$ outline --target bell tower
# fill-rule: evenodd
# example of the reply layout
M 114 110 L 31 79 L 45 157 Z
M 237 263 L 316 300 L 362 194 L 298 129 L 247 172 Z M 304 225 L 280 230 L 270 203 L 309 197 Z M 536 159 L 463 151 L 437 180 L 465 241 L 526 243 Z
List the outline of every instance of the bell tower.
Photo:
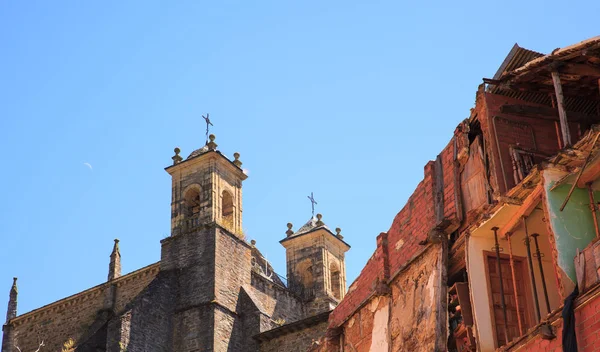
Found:
M 179 155 L 180 149 L 175 147 L 175 154 L 172 158 L 174 164 L 164 169 L 172 176 L 171 229 L 171 235 L 175 236 L 187 232 L 192 232 L 203 226 L 212 223 L 218 224 L 237 236 L 242 236 L 242 183 L 247 177 L 241 169 L 242 164 L 239 160 L 239 153 L 234 153 L 234 160 L 230 161 L 216 149 L 215 136 L 211 134 L 205 146 L 192 152 L 185 160 Z
M 288 223 L 287 237 L 279 242 L 286 248 L 287 270 L 288 287 L 308 302 L 309 314 L 316 314 L 333 309 L 343 298 L 346 292 L 345 253 L 351 248 L 343 239 L 340 228 L 336 228 L 335 234 L 323 223 L 321 214 L 317 214 L 295 232 L 292 229 L 293 225 Z
M 171 235 L 161 241 L 161 257 L 160 266 L 161 274 L 172 277 L 176 281 L 177 294 L 172 297 L 175 314 L 174 318 L 172 351 L 190 352 L 202 350 L 211 351 L 239 350 L 245 338 L 240 316 L 237 312 L 240 288 L 251 283 L 251 246 L 246 241 L 242 229 L 242 182 L 248 177 L 242 170 L 239 154 L 235 152 L 233 161 L 224 156 L 217 148 L 214 135 L 210 135 L 202 148 L 195 150 L 184 160 L 180 155 L 180 149 L 176 147 L 172 165 L 165 169 L 171 177 L 172 198 L 171 203 Z

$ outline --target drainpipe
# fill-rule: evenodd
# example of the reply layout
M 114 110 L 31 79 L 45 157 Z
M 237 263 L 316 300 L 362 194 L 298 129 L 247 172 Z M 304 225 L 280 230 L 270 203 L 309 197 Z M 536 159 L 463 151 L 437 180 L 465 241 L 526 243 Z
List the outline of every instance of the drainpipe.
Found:
M 492 229 L 494 233 L 495 243 L 496 265 L 500 283 L 501 305 L 503 313 L 503 318 L 504 328 L 505 340 L 507 344 L 509 342 L 508 333 L 508 329 L 507 316 L 505 299 L 504 294 L 504 290 L 502 278 L 500 258 L 498 237 L 497 232 L 499 228 L 494 226 Z
M 524 243 L 525 243 L 528 261 L 528 264 L 530 275 L 534 295 L 534 306 L 537 319 L 536 323 L 539 323 L 541 319 L 539 304 L 535 279 L 534 271 L 530 246 L 530 241 L 528 233 L 526 221 L 526 217 L 524 216 L 522 217 L 525 233 L 525 238 Z

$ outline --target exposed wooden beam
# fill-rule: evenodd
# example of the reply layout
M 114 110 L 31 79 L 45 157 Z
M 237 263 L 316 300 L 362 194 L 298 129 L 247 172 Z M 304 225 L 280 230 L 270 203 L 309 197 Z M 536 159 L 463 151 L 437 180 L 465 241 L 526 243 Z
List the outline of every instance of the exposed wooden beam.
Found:
M 550 120 L 553 121 L 559 121 L 559 115 L 556 109 L 551 108 L 519 104 L 505 104 L 500 107 L 500 112 L 507 114 L 531 117 Z M 590 115 L 568 111 L 567 113 L 571 122 L 579 122 L 600 121 L 600 116 Z
M 528 217 L 542 199 L 543 186 L 539 183 L 536 187 L 523 202 L 522 206 L 513 215 L 500 229 L 498 233 L 501 238 L 506 238 L 507 234 L 512 232 L 517 227 L 522 224 L 522 216 Z
M 584 169 L 580 178 L 577 183 L 577 187 L 581 188 L 585 188 L 587 184 L 596 180 L 600 177 L 600 159 L 597 159 L 593 161 Z
M 571 144 L 570 135 L 567 118 L 566 111 L 564 105 L 564 98 L 561 84 L 559 74 L 557 71 L 552 71 L 551 73 L 554 85 L 557 105 L 561 127 L 561 130 L 563 138 L 563 146 L 568 148 Z
M 600 77 L 600 67 L 598 67 L 586 64 L 570 63 L 566 63 L 558 68 L 559 74 L 568 74 L 582 76 L 587 76 Z
M 488 84 L 497 86 L 498 88 L 515 91 L 548 94 L 548 93 L 555 94 L 555 90 L 553 84 L 550 80 L 546 83 L 542 82 L 529 83 L 520 81 L 518 82 L 513 81 L 509 82 L 501 82 L 497 80 L 485 79 L 484 82 Z M 563 87 L 563 96 L 568 97 L 593 101 L 599 101 L 597 91 L 589 86 L 580 86 L 576 89 L 571 87 Z

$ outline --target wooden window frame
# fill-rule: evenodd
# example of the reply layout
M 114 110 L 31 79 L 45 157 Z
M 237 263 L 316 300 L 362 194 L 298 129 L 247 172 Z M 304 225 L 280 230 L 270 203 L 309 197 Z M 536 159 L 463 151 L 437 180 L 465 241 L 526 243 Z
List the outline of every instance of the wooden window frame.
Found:
M 522 262 L 521 274 L 524 279 L 524 293 L 526 306 L 525 309 L 525 316 L 523 317 L 524 329 L 525 331 L 536 324 L 532 323 L 535 321 L 531 307 L 533 307 L 533 296 L 531 284 L 531 277 L 530 277 L 527 265 L 527 258 L 522 256 L 513 255 L 513 260 Z M 491 283 L 491 279 L 489 273 L 489 257 L 496 258 L 496 253 L 491 251 L 484 250 L 483 252 L 486 277 L 487 291 L 489 304 L 489 308 L 491 313 L 492 329 L 495 349 L 499 348 L 498 344 L 496 322 L 495 311 L 493 305 L 493 301 Z M 506 254 L 500 253 L 500 258 L 510 260 L 510 256 Z M 520 275 L 517 271 L 516 275 Z M 511 341 L 507 341 L 508 344 Z

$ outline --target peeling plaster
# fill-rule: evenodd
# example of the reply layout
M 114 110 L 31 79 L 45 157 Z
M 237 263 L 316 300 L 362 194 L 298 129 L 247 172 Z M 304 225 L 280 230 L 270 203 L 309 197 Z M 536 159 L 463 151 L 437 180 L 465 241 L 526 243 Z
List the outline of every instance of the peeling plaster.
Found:
M 373 322 L 372 336 L 371 341 L 370 352 L 384 352 L 389 351 L 388 334 L 389 306 L 389 302 L 386 300 L 385 304 L 375 312 Z M 377 303 L 379 303 L 379 299 L 376 299 Z
M 434 287 L 436 279 L 437 274 L 434 269 L 430 275 L 426 287 L 429 294 L 429 302 L 432 303 L 436 301 L 434 301 L 435 295 L 435 291 Z
M 376 311 L 380 301 L 380 297 L 378 296 L 376 297 L 374 297 L 369 304 L 369 309 L 372 313 Z
M 583 250 L 595 237 L 592 214 L 589 208 L 589 198 L 587 190 L 580 188 L 575 188 L 570 199 L 563 211 L 560 211 L 560 207 L 568 194 L 571 184 L 565 184 L 558 186 L 555 190 L 550 190 L 556 182 L 564 177 L 567 173 L 556 170 L 545 170 L 543 174 L 544 178 L 544 186 L 547 196 L 547 207 L 551 225 L 555 240 L 558 256 L 557 264 L 566 274 L 571 281 L 576 282 L 576 278 L 574 262 L 574 258 L 578 249 Z M 597 199 L 600 198 L 600 192 L 594 192 Z
M 398 250 L 399 250 L 403 247 L 404 243 L 404 240 L 403 239 L 399 239 L 396 243 L 395 245 L 395 249 Z

